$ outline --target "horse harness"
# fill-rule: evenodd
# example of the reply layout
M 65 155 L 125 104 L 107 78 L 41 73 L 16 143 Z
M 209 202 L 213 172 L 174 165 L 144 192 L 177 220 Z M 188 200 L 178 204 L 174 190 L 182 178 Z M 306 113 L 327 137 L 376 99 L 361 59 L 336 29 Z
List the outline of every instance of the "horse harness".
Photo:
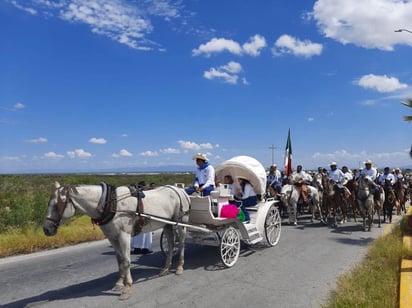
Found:
M 102 181 L 100 184 L 102 188 L 102 194 L 97 207 L 96 210 L 101 214 L 99 218 L 95 219 L 96 218 L 91 218 L 92 223 L 101 226 L 106 224 L 112 220 L 116 213 L 117 207 L 117 201 L 116 188 L 114 185 L 108 184 Z
M 70 192 L 72 190 L 76 191 L 76 190 L 73 186 L 67 185 L 69 186 L 61 187 L 60 187 L 55 190 L 61 190 L 61 193 L 59 192 L 57 195 L 57 202 L 56 206 L 57 210 L 57 217 L 56 219 L 51 217 L 46 217 L 46 220 L 50 221 L 57 227 L 59 226 L 65 210 L 69 201 L 71 201 Z M 61 194 L 64 194 L 65 196 L 65 200 L 62 199 Z

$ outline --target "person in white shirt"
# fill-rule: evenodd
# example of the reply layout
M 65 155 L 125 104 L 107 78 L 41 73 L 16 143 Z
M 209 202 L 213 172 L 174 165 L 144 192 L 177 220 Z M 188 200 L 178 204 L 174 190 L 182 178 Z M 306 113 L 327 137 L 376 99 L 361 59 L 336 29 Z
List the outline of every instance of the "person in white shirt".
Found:
M 364 164 L 365 164 L 365 169 L 364 167 L 360 173 L 360 176 L 365 175 L 366 175 L 370 176 L 373 181 L 375 181 L 377 176 L 377 169 L 373 167 L 372 168 L 372 163 L 374 163 L 370 160 L 366 160 Z
M 269 173 L 267 177 L 267 187 L 270 192 L 271 190 L 272 189 L 276 189 L 277 194 L 280 194 L 281 192 L 282 177 L 281 172 L 277 169 L 277 165 L 275 164 L 274 164 L 270 167 L 269 172 Z M 275 194 L 272 190 L 272 195 L 276 195 Z
M 344 183 L 344 185 L 349 181 L 353 179 L 353 174 L 350 169 L 349 170 L 347 166 L 343 166 L 342 168 L 342 172 L 344 173 L 346 181 L 346 183 Z
M 390 174 L 390 169 L 389 167 L 385 167 L 384 169 L 384 173 L 381 175 L 380 176 L 378 180 L 380 185 L 384 187 L 385 186 L 385 182 L 386 180 L 393 186 L 394 183 L 395 185 L 396 180 L 394 175 L 391 172 Z
M 403 175 L 400 169 L 401 168 L 396 168 L 394 171 L 394 175 L 395 181 L 394 185 L 397 181 L 398 183 L 398 180 L 402 180 L 403 179 Z
M 329 166 L 330 166 L 330 171 L 328 172 L 329 178 L 335 182 L 335 186 L 339 192 L 343 192 L 344 190 L 344 184 L 346 184 L 347 180 L 347 178 L 343 172 L 339 169 L 337 167 L 337 163 L 335 162 L 331 162 Z
M 305 171 L 303 169 L 302 165 L 298 165 L 295 174 L 294 172 L 294 176 L 298 174 L 299 175 L 300 175 L 304 183 L 308 184 L 309 186 L 312 183 L 313 179 L 311 175 Z
M 253 188 L 248 179 L 242 177 L 238 177 L 239 184 L 241 189 L 242 198 L 242 203 L 241 208 L 245 215 L 245 221 L 250 221 L 250 215 L 246 209 L 246 207 L 255 206 L 258 204 L 258 198 Z
M 195 173 L 195 179 L 194 184 L 186 189 L 186 193 L 190 195 L 196 192 L 200 193 L 204 196 L 208 196 L 215 188 L 215 171 L 213 166 L 209 164 L 208 159 L 205 154 L 199 153 L 194 155 L 192 159 L 195 160 L 198 167 Z

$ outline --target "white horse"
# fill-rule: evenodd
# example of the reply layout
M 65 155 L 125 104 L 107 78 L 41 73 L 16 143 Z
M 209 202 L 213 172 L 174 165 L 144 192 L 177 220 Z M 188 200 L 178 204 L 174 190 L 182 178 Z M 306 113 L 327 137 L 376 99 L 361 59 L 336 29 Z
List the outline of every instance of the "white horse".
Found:
M 359 177 L 359 184 L 356 195 L 361 212 L 363 219 L 363 228 L 366 232 L 366 227 L 370 231 L 373 223 L 373 219 L 375 208 L 378 213 L 378 218 L 379 226 L 380 228 L 380 211 L 379 207 L 382 207 L 383 203 L 385 199 L 385 195 L 383 189 L 380 189 L 379 200 L 374 201 L 374 192 L 377 186 L 379 187 L 372 179 L 369 175 L 363 175 Z
M 168 239 L 169 246 L 175 244 L 173 226 L 162 221 L 187 222 L 190 201 L 188 195 L 181 189 L 171 186 L 162 186 L 152 190 L 144 191 L 144 195 L 132 194 L 130 188 L 126 186 L 115 187 L 115 195 L 111 194 L 111 200 L 102 198 L 105 194 L 105 186 L 93 185 L 73 185 L 62 186 L 56 181 L 54 191 L 48 203 L 48 211 L 43 226 L 44 233 L 48 236 L 55 235 L 60 224 L 74 215 L 76 210 L 86 214 L 99 226 L 115 250 L 119 271 L 119 278 L 112 290 L 121 292 L 119 299 L 124 300 L 130 297 L 132 281 L 130 266 L 130 248 L 131 236 L 141 232 L 150 232 L 162 228 Z M 186 228 L 178 226 L 179 246 L 179 259 L 176 274 L 182 274 L 184 261 L 184 251 Z M 169 247 L 167 259 L 160 275 L 164 275 L 168 273 L 173 258 L 173 246 Z
M 284 205 L 288 207 L 289 219 L 289 223 L 297 225 L 297 207 L 298 201 L 300 197 L 301 192 L 299 188 L 294 185 L 290 184 L 286 184 L 282 186 L 281 193 L 281 200 Z M 325 224 L 323 217 L 322 212 L 320 208 L 320 203 L 319 192 L 315 187 L 308 185 L 308 189 L 310 197 L 309 203 L 312 205 L 311 210 L 312 215 L 311 218 L 311 222 L 314 222 L 316 210 L 319 212 L 321 222 Z

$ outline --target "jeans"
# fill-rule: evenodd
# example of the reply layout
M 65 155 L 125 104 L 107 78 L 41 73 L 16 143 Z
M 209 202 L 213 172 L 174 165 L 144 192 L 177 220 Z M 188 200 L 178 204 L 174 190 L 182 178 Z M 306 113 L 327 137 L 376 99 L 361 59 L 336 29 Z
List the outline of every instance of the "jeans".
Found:
M 211 191 L 213 191 L 215 187 L 212 185 L 208 185 L 210 186 L 204 187 L 202 194 L 204 196 L 209 196 Z M 192 195 L 196 190 L 195 186 L 190 186 L 185 190 L 188 195 Z

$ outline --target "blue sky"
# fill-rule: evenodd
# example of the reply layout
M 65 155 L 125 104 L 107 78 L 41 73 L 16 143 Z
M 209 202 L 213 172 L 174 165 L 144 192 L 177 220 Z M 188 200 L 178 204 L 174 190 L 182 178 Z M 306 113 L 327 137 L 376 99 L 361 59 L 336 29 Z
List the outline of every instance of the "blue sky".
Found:
M 290 127 L 293 150 L 293 165 L 300 164 L 307 169 L 326 166 L 332 161 L 354 168 L 371 158 L 378 168 L 410 166 L 412 162 L 408 155 L 411 142 L 412 124 L 404 121 L 403 117 L 412 111 L 400 103 L 412 95 L 412 33 L 393 31 L 400 28 L 412 30 L 412 2 L 383 0 L 253 1 L 204 1 L 47 0 L 4 0 L 0 4 L 0 173 L 79 171 L 93 171 L 176 165 L 196 167 L 190 157 L 197 152 L 207 153 L 213 166 L 236 155 L 247 155 L 257 158 L 266 168 L 273 162 L 283 166 L 287 132 Z

